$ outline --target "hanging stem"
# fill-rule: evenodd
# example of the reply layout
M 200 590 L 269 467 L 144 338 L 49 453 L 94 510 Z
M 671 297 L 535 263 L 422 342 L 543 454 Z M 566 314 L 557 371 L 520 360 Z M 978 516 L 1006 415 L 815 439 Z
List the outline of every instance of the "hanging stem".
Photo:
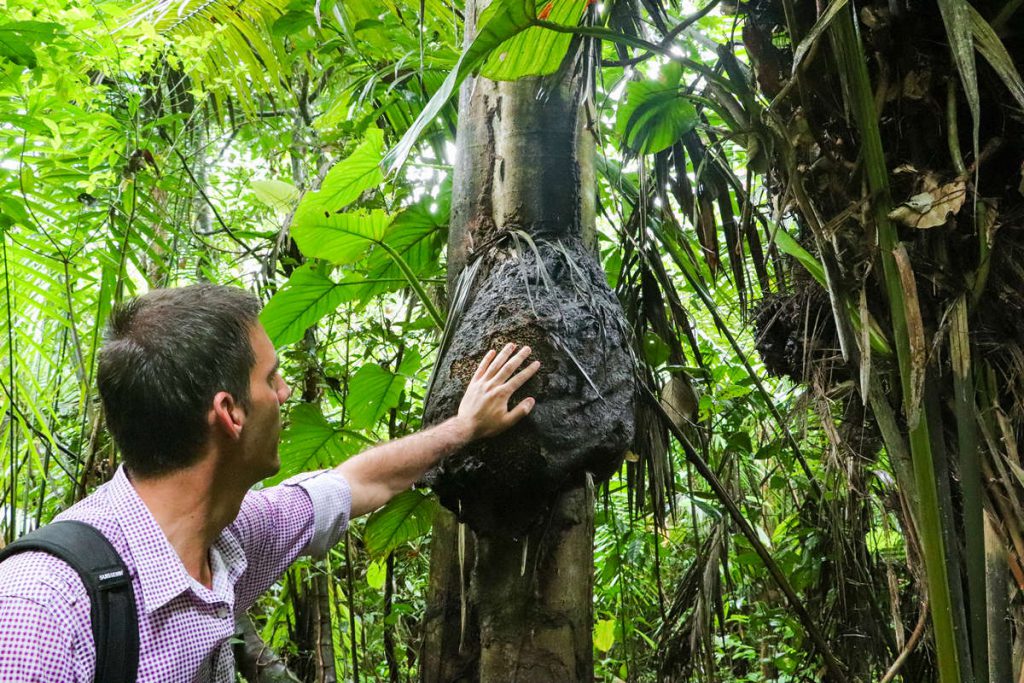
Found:
M 358 647 L 356 636 L 353 567 L 350 546 L 350 533 L 346 530 L 344 545 L 345 549 L 346 571 L 347 595 L 349 623 L 349 636 L 353 674 L 353 683 L 359 683 L 360 678 L 359 674 Z
M 717 306 L 704 286 L 699 282 L 686 258 L 681 254 L 678 246 L 664 237 L 659 230 L 659 238 L 662 244 L 669 252 L 691 286 L 712 316 L 716 326 L 726 338 L 738 358 L 746 370 L 779 428 L 785 436 L 792 452 L 808 480 L 809 484 L 816 499 L 821 499 L 822 492 L 796 440 L 775 405 L 775 399 L 767 390 L 754 370 L 738 342 L 725 323 L 718 311 Z
M 8 256 L 6 246 L 6 234 L 0 234 L 0 245 L 3 259 L 8 343 L 8 378 L 10 390 L 10 407 L 8 412 L 10 417 L 9 427 L 9 437 L 10 445 L 8 453 L 9 463 L 9 489 L 8 504 L 10 512 L 10 518 L 5 538 L 8 543 L 12 542 L 14 538 L 16 519 L 16 456 L 17 450 L 16 431 L 14 427 L 16 392 L 15 373 L 13 309 L 11 299 Z

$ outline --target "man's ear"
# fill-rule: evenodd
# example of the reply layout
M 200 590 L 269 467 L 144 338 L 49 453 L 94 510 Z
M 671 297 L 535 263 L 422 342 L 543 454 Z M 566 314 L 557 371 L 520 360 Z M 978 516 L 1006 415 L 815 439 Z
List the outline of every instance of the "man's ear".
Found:
M 231 439 L 239 439 L 246 417 L 245 412 L 232 395 L 224 390 L 215 395 L 208 416 L 211 429 L 218 430 Z

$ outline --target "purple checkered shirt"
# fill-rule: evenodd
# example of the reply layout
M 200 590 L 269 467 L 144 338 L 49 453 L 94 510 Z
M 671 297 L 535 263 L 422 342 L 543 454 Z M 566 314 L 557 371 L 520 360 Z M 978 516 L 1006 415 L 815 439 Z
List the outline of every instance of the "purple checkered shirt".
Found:
M 210 550 L 212 590 L 192 578 L 123 471 L 119 468 L 112 480 L 56 518 L 85 521 L 101 530 L 121 555 L 132 576 L 140 629 L 138 683 L 165 683 L 179 681 L 234 681 L 234 658 L 229 640 L 235 632 L 235 616 L 243 614 L 300 554 L 324 555 L 346 529 L 352 504 L 348 482 L 332 471 L 303 474 L 275 487 L 247 493 L 235 522 L 225 529 Z M 41 552 L 24 552 L 0 563 L 0 682 L 93 682 L 96 652 L 92 634 L 88 594 L 76 572 L 57 558 Z

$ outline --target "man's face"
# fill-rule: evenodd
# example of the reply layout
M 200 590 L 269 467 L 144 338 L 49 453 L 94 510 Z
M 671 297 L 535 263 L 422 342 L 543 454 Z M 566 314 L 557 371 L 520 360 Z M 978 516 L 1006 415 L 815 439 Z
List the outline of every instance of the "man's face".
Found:
M 250 330 L 250 339 L 255 358 L 255 363 L 250 375 L 250 405 L 247 412 L 245 426 L 242 432 L 242 443 L 246 466 L 256 482 L 276 473 L 279 469 L 278 445 L 281 426 L 280 409 L 291 393 L 280 374 L 275 350 L 262 325 L 257 324 Z

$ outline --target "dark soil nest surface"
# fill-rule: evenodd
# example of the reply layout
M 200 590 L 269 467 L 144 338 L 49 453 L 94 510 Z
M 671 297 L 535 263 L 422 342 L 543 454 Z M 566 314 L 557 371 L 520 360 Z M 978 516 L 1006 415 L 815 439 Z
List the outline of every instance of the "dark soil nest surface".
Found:
M 486 254 L 472 284 L 471 293 L 440 357 L 425 413 L 425 423 L 435 424 L 455 414 L 469 380 L 486 351 L 510 343 L 530 346 L 542 369 L 513 396 L 510 406 L 530 395 L 538 401 L 530 415 L 504 434 L 474 443 L 449 457 L 426 477 L 444 504 L 479 534 L 519 536 L 543 521 L 554 496 L 563 488 L 581 482 L 588 471 L 598 480 L 609 477 L 618 467 L 634 436 L 634 372 L 620 306 L 608 287 L 599 265 L 578 240 L 531 240 L 520 233 Z
M 799 289 L 785 294 L 773 294 L 765 296 L 754 309 L 754 322 L 756 330 L 756 347 L 768 372 L 777 377 L 788 376 L 796 382 L 806 382 L 810 375 L 810 366 L 825 361 L 831 361 L 833 365 L 838 355 L 838 339 L 826 292 L 812 282 L 804 281 Z

